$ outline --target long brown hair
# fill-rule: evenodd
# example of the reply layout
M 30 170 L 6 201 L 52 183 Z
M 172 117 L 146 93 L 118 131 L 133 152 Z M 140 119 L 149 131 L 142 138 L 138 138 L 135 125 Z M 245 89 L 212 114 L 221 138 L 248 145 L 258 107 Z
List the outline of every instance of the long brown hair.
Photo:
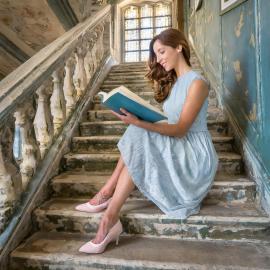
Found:
M 185 60 L 188 65 L 191 66 L 190 61 L 190 49 L 187 41 L 183 33 L 176 29 L 170 28 L 163 31 L 152 39 L 150 43 L 149 50 L 149 55 L 148 64 L 149 70 L 146 76 L 154 86 L 154 97 L 157 102 L 163 102 L 169 94 L 171 89 L 177 78 L 175 70 L 172 70 L 168 72 L 157 62 L 157 58 L 155 53 L 153 49 L 153 46 L 156 40 L 159 40 L 163 45 L 170 46 L 176 49 L 178 45 L 182 45 L 182 52 Z

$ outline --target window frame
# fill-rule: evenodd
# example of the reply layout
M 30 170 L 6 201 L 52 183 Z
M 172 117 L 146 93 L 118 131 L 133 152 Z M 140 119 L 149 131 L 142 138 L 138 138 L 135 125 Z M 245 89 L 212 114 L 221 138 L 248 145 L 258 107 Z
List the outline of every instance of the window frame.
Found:
M 141 38 L 141 30 L 144 29 L 153 29 L 155 35 L 156 28 L 162 28 L 164 27 L 156 27 L 155 18 L 160 17 L 166 17 L 170 18 L 170 25 L 165 27 L 164 28 L 165 29 L 171 27 L 172 27 L 173 23 L 172 4 L 170 1 L 154 2 L 150 2 L 146 1 L 146 2 L 136 4 L 132 3 L 122 8 L 121 15 L 122 26 L 121 29 L 121 62 L 126 63 L 133 63 L 125 61 L 125 56 L 127 52 L 139 52 L 139 60 L 136 62 L 141 62 L 141 52 L 147 50 L 141 50 L 141 41 L 146 40 L 150 40 Z M 156 9 L 155 7 L 159 4 L 165 4 L 169 6 L 169 14 L 167 15 L 156 15 Z M 127 9 L 131 7 L 132 6 L 137 7 L 138 9 L 138 18 L 129 18 L 125 18 L 125 13 Z M 151 16 L 141 17 L 141 7 L 147 4 L 153 7 L 153 16 Z M 125 32 L 130 30 L 138 30 L 139 32 L 139 39 L 130 40 L 126 40 L 125 36 Z M 135 20 L 133 19 L 138 19 L 139 21 L 139 26 L 138 28 L 128 29 L 126 31 L 125 24 L 126 20 Z M 126 51 L 125 44 L 128 41 L 138 41 L 139 43 L 139 48 L 138 50 L 134 50 Z M 141 19 L 143 19 L 144 18 L 152 18 L 153 26 L 154 27 L 145 28 L 141 28 Z

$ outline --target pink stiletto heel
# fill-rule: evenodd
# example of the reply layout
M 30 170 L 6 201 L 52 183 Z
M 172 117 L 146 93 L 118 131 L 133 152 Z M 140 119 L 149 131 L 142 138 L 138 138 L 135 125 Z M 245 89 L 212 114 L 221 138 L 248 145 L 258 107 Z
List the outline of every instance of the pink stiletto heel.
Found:
M 118 245 L 119 241 L 120 234 L 123 232 L 123 228 L 121 223 L 120 220 L 118 220 L 115 225 L 111 228 L 106 236 L 102 242 L 98 244 L 96 244 L 91 241 L 88 242 L 82 246 L 81 247 L 78 251 L 91 254 L 103 253 L 109 243 L 115 240 L 116 240 L 116 245 Z
M 93 205 L 89 203 L 91 202 L 84 203 L 76 206 L 75 209 L 79 211 L 91 213 L 96 213 L 100 212 L 106 208 L 107 208 L 109 204 L 112 199 L 113 198 L 109 198 L 108 200 L 103 203 L 98 205 Z

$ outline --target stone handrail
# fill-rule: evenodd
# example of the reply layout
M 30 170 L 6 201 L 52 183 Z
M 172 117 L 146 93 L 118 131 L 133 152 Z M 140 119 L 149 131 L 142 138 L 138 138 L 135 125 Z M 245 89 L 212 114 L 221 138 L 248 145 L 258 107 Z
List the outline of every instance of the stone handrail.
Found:
M 104 44 L 109 44 L 108 35 L 104 34 L 107 25 L 110 21 L 111 6 L 107 5 L 93 17 L 79 24 L 39 52 L 0 82 L 0 204 L 0 234 L 2 233 L 0 252 L 8 238 L 3 232 L 9 225 L 9 235 L 15 227 L 15 223 L 21 218 L 17 215 L 17 220 L 11 220 L 15 210 L 27 193 L 32 180 L 38 172 L 42 171 L 42 167 L 47 154 L 59 137 L 64 136 L 64 128 L 70 120 L 78 107 L 83 108 L 84 99 L 88 85 L 94 78 L 101 65 L 109 55 L 109 46 L 104 48 Z

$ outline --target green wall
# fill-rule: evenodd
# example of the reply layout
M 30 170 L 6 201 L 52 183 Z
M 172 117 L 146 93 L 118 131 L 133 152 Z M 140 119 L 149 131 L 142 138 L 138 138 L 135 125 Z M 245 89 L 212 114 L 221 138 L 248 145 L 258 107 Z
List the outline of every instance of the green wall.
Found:
M 220 13 L 221 0 L 205 0 L 200 10 L 194 13 L 195 0 L 185 0 L 187 28 L 189 38 L 212 84 L 217 90 L 220 102 L 226 111 L 243 146 L 243 154 L 251 176 L 258 184 L 264 208 L 270 213 L 270 45 L 270 15 L 269 17 L 270 0 L 247 0 L 223 14 Z

